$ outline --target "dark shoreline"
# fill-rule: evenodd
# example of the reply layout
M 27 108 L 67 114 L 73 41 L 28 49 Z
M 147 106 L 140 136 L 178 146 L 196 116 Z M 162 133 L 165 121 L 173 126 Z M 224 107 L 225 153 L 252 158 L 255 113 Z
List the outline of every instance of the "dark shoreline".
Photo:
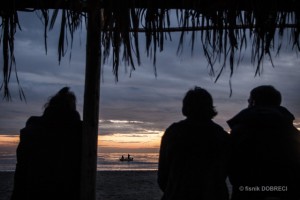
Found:
M 156 179 L 157 175 L 157 171 L 97 171 L 97 184 L 96 188 L 97 192 L 97 199 L 102 200 L 141 200 L 139 199 L 148 200 L 160 200 L 162 194 L 157 184 Z M 6 172 L 0 171 L 0 200 L 9 200 L 12 191 L 13 185 L 13 179 L 14 171 Z

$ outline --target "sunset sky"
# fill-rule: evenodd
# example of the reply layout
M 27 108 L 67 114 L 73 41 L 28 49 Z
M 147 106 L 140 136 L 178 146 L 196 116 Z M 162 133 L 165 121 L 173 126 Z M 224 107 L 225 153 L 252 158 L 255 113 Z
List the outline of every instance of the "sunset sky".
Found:
M 119 81 L 115 82 L 110 62 L 103 66 L 101 86 L 99 133 L 99 152 L 158 152 L 161 137 L 164 131 L 171 123 L 184 119 L 181 113 L 182 99 L 187 91 L 197 85 L 206 89 L 212 94 L 218 115 L 213 119 L 228 131 L 230 130 L 225 122 L 246 106 L 250 89 L 263 84 L 269 84 L 273 85 L 282 92 L 283 100 L 282 105 L 288 108 L 296 117 L 295 124 L 300 129 L 300 60 L 294 52 L 290 51 L 290 47 L 283 46 L 281 54 L 273 59 L 275 67 L 266 59 L 264 63 L 262 76 L 255 76 L 255 68 L 250 61 L 250 49 L 243 54 L 243 60 L 237 68 L 231 80 L 233 92 L 230 98 L 229 76 L 229 69 L 225 70 L 219 80 L 215 83 L 215 77 L 209 76 L 209 69 L 201 48 L 196 48 L 194 53 L 191 57 L 189 45 L 190 41 L 187 36 L 184 52 L 180 57 L 176 55 L 179 34 L 173 33 L 171 41 L 166 42 L 164 51 L 157 54 L 157 76 L 155 76 L 152 62 L 146 55 L 144 41 L 140 41 L 140 51 L 142 55 L 142 65 L 130 74 L 130 68 L 120 67 Z M 20 22 L 22 30 L 16 34 L 15 43 L 15 55 L 19 79 L 26 96 L 27 102 L 18 100 L 18 89 L 14 75 L 12 73 L 10 88 L 13 98 L 13 102 L 0 101 L 0 151 L 14 150 L 18 140 L 19 129 L 23 128 L 28 117 L 34 115 L 38 116 L 42 114 L 44 105 L 49 97 L 63 87 L 68 86 L 75 92 L 78 100 L 77 108 L 82 117 L 83 104 L 85 61 L 85 44 L 86 36 L 85 27 L 76 33 L 72 49 L 70 52 L 70 45 L 67 53 L 59 66 L 57 52 L 58 36 L 57 31 L 60 23 L 48 34 L 48 53 L 45 53 L 42 22 L 38 18 L 35 12 L 20 14 Z M 68 60 L 71 52 L 71 60 Z M 220 65 L 216 65 L 217 71 Z

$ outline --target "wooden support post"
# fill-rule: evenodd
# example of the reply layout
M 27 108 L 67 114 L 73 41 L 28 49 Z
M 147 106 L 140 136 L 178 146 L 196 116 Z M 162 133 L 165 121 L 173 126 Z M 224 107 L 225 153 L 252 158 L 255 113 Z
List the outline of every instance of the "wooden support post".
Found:
M 101 48 L 100 39 L 101 27 L 100 29 L 101 21 L 101 12 L 99 4 L 100 0 L 88 0 L 89 9 L 88 13 L 87 28 L 86 59 L 85 86 L 84 96 L 83 119 L 83 127 L 81 167 L 81 177 L 80 200 L 96 200 L 96 186 L 97 164 L 97 154 L 98 132 L 99 110 L 100 83 L 101 61 Z

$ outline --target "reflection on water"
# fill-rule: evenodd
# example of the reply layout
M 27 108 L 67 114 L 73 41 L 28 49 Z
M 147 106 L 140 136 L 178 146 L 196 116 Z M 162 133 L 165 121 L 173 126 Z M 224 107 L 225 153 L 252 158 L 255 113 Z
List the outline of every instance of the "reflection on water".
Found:
M 0 171 L 13 171 L 15 170 L 16 160 L 16 155 L 13 153 L 1 152 L 0 157 Z

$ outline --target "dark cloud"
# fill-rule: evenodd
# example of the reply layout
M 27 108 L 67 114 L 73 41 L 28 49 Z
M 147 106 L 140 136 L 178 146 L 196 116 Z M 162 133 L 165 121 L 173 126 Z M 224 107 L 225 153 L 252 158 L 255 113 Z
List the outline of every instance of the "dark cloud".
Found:
M 157 61 L 156 66 L 157 76 L 155 76 L 152 60 L 147 58 L 142 35 L 140 49 L 142 56 L 142 66 L 136 66 L 136 70 L 130 73 L 130 69 L 121 64 L 119 74 L 119 81 L 115 83 L 115 78 L 112 73 L 112 64 L 109 62 L 103 66 L 102 72 L 100 108 L 100 116 L 99 133 L 105 135 L 112 135 L 118 133 L 139 136 L 147 134 L 156 134 L 156 131 L 164 131 L 170 124 L 183 118 L 181 113 L 182 99 L 187 91 L 197 85 L 206 89 L 212 94 L 216 108 L 219 113 L 215 120 L 228 130 L 226 123 L 228 119 L 247 106 L 247 100 L 250 90 L 254 87 L 264 84 L 272 84 L 281 91 L 284 99 L 283 105 L 289 108 L 295 115 L 298 125 L 300 121 L 300 92 L 300 81 L 299 77 L 300 71 L 300 61 L 295 54 L 287 50 L 282 52 L 279 57 L 274 57 L 275 68 L 272 67 L 269 61 L 265 60 L 262 74 L 255 77 L 255 67 L 251 63 L 250 49 L 246 51 L 239 66 L 235 68 L 231 81 L 233 92 L 231 98 L 229 85 L 230 77 L 229 67 L 225 69 L 217 82 L 215 82 L 216 76 L 209 76 L 210 70 L 207 64 L 207 60 L 203 55 L 201 45 L 196 46 L 192 57 L 190 50 L 188 36 L 181 56 L 176 55 L 179 35 L 172 34 L 172 41 L 165 42 L 164 51 L 157 54 Z M 57 34 L 58 26 L 48 33 L 48 50 L 46 55 L 43 38 L 43 25 L 32 13 L 22 15 L 21 19 L 22 31 L 17 34 L 15 44 L 17 65 L 19 78 L 27 98 L 27 103 L 19 101 L 16 81 L 12 75 L 11 90 L 14 97 L 13 102 L 0 101 L 0 134 L 18 134 L 19 129 L 23 127 L 29 115 L 42 115 L 43 107 L 49 97 L 57 92 L 61 87 L 70 86 L 77 96 L 78 100 L 78 109 L 82 115 L 84 84 L 85 60 L 85 29 L 78 31 L 74 40 L 71 60 L 69 60 L 69 51 L 59 66 L 57 52 L 58 38 Z M 130 123 L 112 123 L 111 119 L 125 121 Z M 215 72 L 218 73 L 221 65 L 215 65 Z

